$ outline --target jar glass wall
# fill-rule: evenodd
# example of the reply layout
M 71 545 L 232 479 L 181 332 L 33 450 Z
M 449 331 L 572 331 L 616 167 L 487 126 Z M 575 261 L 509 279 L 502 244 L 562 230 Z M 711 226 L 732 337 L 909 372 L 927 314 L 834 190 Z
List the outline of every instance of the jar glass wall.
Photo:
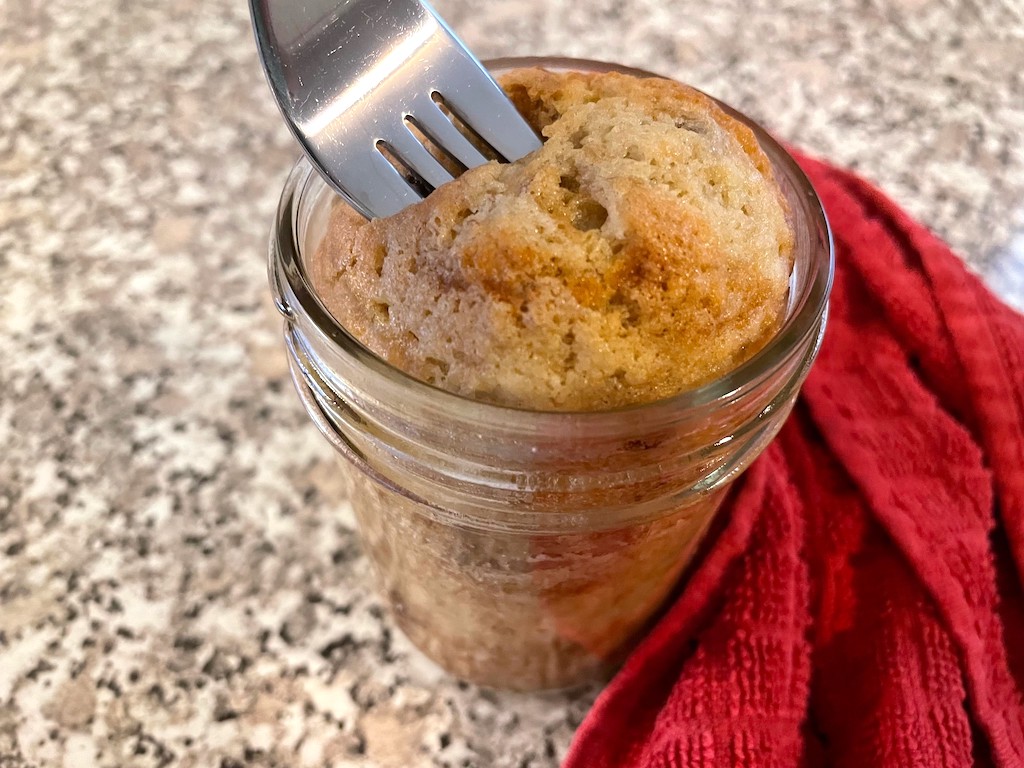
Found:
M 312 290 L 306 268 L 325 232 L 332 205 L 343 204 L 304 160 L 295 165 L 283 191 L 270 246 L 270 278 L 278 308 L 285 317 L 285 337 L 293 378 L 308 414 L 338 452 L 363 546 L 397 623 L 424 652 L 456 676 L 487 685 L 523 689 L 563 687 L 600 675 L 619 663 L 674 587 L 708 529 L 729 484 L 768 445 L 787 416 L 822 340 L 833 264 L 829 228 L 816 194 L 792 158 L 757 125 L 725 108 L 753 129 L 786 196 L 795 233 L 795 258 L 785 321 L 776 336 L 759 352 L 725 377 L 662 401 L 614 411 L 577 413 L 527 411 L 473 401 L 415 380 L 367 350 L 336 322 Z M 612 65 L 564 59 L 508 59 L 490 64 L 495 72 L 520 66 L 641 73 Z

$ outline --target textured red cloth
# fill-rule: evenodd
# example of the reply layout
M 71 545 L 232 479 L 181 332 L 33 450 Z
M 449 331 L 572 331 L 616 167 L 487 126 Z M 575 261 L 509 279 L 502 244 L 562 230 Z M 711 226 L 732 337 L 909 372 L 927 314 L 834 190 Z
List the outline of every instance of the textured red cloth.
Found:
M 836 242 L 837 274 L 824 346 L 783 433 L 747 473 L 731 498 L 727 524 L 676 602 L 603 693 L 576 735 L 565 768 L 794 766 L 909 767 L 975 766 L 1024 768 L 1024 597 L 1024 318 L 998 301 L 944 245 L 866 182 L 818 162 L 800 158 L 828 211 Z

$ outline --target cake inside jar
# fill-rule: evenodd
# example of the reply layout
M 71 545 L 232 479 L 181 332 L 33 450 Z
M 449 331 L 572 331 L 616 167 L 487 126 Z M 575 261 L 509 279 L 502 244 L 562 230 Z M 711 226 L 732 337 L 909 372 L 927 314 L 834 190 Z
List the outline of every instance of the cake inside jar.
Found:
M 544 141 L 542 148 L 512 164 L 491 163 L 468 171 L 416 204 L 388 218 L 366 220 L 342 203 L 334 206 L 328 231 L 310 267 L 312 285 L 336 319 L 369 349 L 412 376 L 450 391 L 487 402 L 535 410 L 593 411 L 653 402 L 719 378 L 757 352 L 778 330 L 786 305 L 794 242 L 784 199 L 753 133 L 700 93 L 673 81 L 611 73 L 552 72 L 525 68 L 502 76 L 500 83 Z
M 540 150 L 514 163 L 479 166 L 392 217 L 367 221 L 339 201 L 308 271 L 317 294 L 343 327 L 376 354 L 417 379 L 470 398 L 533 411 L 602 411 L 651 403 L 719 378 L 757 352 L 776 333 L 785 313 L 795 243 L 783 197 L 753 133 L 696 91 L 674 82 L 621 75 L 526 69 L 504 74 L 499 82 L 545 142 Z M 524 689 L 564 687 L 590 678 L 616 665 L 678 583 L 721 503 L 726 487 L 689 494 L 696 481 L 726 460 L 709 449 L 724 427 L 718 422 L 707 430 L 670 426 L 658 440 L 627 440 L 582 463 L 575 459 L 582 448 L 568 435 L 515 480 L 501 525 L 468 522 L 493 516 L 486 492 L 470 500 L 442 484 L 417 496 L 395 486 L 348 463 L 342 465 L 364 546 L 396 621 L 417 646 L 454 675 L 486 685 Z M 551 519 L 552 525 L 507 523 L 520 512 Z M 699 456 L 684 471 L 668 472 L 675 454 Z

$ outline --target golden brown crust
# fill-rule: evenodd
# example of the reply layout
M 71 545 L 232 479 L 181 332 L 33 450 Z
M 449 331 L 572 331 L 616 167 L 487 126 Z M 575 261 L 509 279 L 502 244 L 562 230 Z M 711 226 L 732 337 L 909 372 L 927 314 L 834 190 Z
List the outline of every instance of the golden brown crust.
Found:
M 480 166 L 393 217 L 366 222 L 341 204 L 335 207 L 328 233 L 312 265 L 312 282 L 338 320 L 368 347 L 412 375 L 458 393 L 500 403 L 537 409 L 594 410 L 652 401 L 717 378 L 754 353 L 776 332 L 786 299 L 793 244 L 782 196 L 753 134 L 700 93 L 672 81 L 611 74 L 554 73 L 533 69 L 511 72 L 501 80 L 519 110 L 546 137 L 543 148 L 514 164 Z

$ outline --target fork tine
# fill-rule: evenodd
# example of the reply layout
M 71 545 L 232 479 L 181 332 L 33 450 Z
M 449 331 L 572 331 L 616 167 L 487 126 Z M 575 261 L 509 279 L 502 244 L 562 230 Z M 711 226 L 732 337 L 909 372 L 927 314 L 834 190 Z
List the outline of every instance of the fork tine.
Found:
M 370 145 L 370 150 L 359 153 L 351 153 L 345 163 L 345 177 L 346 185 L 342 186 L 332 180 L 332 186 L 357 210 L 368 218 L 391 215 L 420 200 L 421 196 L 411 187 L 399 171 L 378 151 Z
M 484 70 L 474 67 L 459 68 L 458 77 L 449 80 L 456 85 L 450 90 L 440 90 L 445 104 L 455 112 L 459 118 L 475 132 L 507 161 L 517 160 L 540 147 L 542 142 L 522 117 L 518 114 L 506 95 Z
M 410 117 L 424 133 L 438 146 L 451 155 L 467 169 L 484 164 L 489 161 L 459 130 L 431 98 L 418 100 Z
M 385 143 L 394 154 L 429 185 L 435 189 L 454 178 L 408 129 L 403 123 L 397 129 L 383 139 Z

